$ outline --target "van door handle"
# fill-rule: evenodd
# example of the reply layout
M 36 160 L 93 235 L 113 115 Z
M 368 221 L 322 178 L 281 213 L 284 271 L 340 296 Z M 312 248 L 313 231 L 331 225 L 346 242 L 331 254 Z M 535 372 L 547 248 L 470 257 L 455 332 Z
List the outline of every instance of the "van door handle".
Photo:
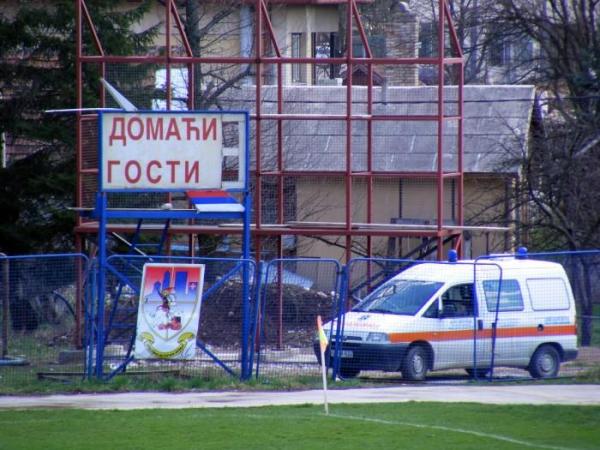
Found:
M 483 320 L 481 319 L 480 318 L 477 322 L 477 326 L 478 330 L 483 330 L 484 326 Z

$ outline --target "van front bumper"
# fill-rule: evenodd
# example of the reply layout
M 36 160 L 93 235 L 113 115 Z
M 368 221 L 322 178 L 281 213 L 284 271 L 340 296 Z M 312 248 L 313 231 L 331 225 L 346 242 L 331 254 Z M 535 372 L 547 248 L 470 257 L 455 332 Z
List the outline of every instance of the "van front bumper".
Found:
M 377 370 L 394 372 L 399 371 L 408 347 L 406 343 L 395 344 L 355 343 L 348 343 L 346 342 L 342 344 L 340 351 L 340 364 L 342 368 L 364 370 Z M 333 352 L 335 349 L 335 344 L 327 348 L 326 357 L 329 362 L 329 366 L 333 366 Z M 313 346 L 317 359 L 320 364 L 320 349 L 318 340 Z

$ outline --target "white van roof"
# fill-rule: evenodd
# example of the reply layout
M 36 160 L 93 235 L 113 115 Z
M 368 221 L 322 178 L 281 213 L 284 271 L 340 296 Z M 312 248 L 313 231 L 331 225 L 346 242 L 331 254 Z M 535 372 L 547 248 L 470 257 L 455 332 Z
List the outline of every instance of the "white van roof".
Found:
M 395 278 L 406 279 L 439 281 L 470 282 L 474 279 L 475 267 L 477 267 L 478 276 L 491 277 L 496 278 L 500 276 L 500 270 L 504 273 L 517 271 L 528 272 L 538 272 L 542 271 L 549 274 L 559 272 L 564 273 L 562 266 L 557 263 L 542 260 L 509 258 L 502 257 L 502 258 L 487 259 L 478 261 L 470 260 L 459 261 L 455 263 L 442 262 L 436 263 L 425 262 L 423 263 L 418 263 L 399 273 Z

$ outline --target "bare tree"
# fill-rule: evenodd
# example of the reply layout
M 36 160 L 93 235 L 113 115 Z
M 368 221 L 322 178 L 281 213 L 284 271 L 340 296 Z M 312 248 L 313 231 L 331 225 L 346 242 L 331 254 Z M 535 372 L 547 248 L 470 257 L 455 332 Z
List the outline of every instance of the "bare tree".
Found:
M 527 213 L 514 217 L 528 244 L 537 250 L 576 250 L 596 248 L 600 245 L 600 135 L 598 131 L 600 122 L 600 46 L 598 14 L 600 10 L 597 1 L 575 0 L 501 0 L 498 4 L 498 25 L 516 35 L 524 36 L 535 42 L 540 49 L 539 60 L 531 63 L 539 94 L 534 109 L 529 147 L 527 152 L 507 158 L 507 163 L 521 162 L 522 176 L 514 200 L 515 207 Z M 582 316 L 582 345 L 589 345 L 592 339 L 593 291 L 597 269 L 596 257 L 589 255 L 571 259 L 567 265 L 570 273 Z
M 600 101 L 597 94 L 600 88 L 600 23 L 598 19 L 600 9 L 598 0 L 501 0 L 499 4 L 501 8 L 501 20 L 503 24 L 508 24 L 517 32 L 529 37 L 539 45 L 543 62 L 537 69 L 537 79 L 540 85 L 550 92 L 556 101 L 551 105 L 569 125 L 584 130 L 591 124 L 596 124 L 598 120 Z M 578 145 L 581 152 L 587 141 L 583 141 Z
M 234 0 L 228 0 L 217 2 L 203 2 L 187 0 L 178 3 L 179 13 L 182 19 L 185 34 L 193 57 L 229 57 L 251 56 L 252 50 L 253 22 L 250 7 Z M 252 66 L 229 63 L 196 63 L 193 68 L 194 108 L 202 110 L 220 106 L 219 97 L 228 90 L 237 86 L 251 74 Z M 182 86 L 171 86 L 177 94 L 172 98 L 183 106 L 186 102 L 192 85 L 181 91 Z M 181 68 L 183 82 L 188 83 L 185 69 Z M 161 97 L 165 95 L 166 86 L 157 92 Z M 184 52 L 183 46 L 176 51 Z

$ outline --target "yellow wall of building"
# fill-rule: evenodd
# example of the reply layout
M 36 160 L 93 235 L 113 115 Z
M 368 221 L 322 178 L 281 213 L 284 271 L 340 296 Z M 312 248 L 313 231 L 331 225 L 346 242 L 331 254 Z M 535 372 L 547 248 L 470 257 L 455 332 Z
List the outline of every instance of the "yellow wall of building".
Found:
M 424 223 L 434 224 L 436 220 L 436 186 L 432 180 L 405 180 L 375 180 L 373 191 L 373 223 L 390 224 L 392 218 L 419 219 Z M 326 223 L 345 222 L 345 186 L 342 178 L 332 179 L 315 178 L 308 181 L 300 179 L 297 186 L 297 198 L 298 220 L 316 221 Z M 495 226 L 503 226 L 497 220 L 504 215 L 504 203 L 498 200 L 505 194 L 505 181 L 500 178 L 466 176 L 465 184 L 465 217 L 468 223 L 484 224 Z M 473 240 L 466 246 L 469 250 L 465 256 L 474 257 L 484 254 L 489 250 L 495 252 L 504 251 L 505 233 L 472 232 Z M 343 259 L 344 249 L 301 236 L 298 240 L 298 254 L 302 256 Z M 354 184 L 353 195 L 353 222 L 358 223 L 366 223 L 367 192 L 365 182 L 359 182 Z M 448 182 L 446 185 L 444 200 L 445 222 L 452 223 L 452 213 L 453 193 Z M 373 238 L 373 252 L 385 257 L 388 247 L 388 238 Z M 405 254 L 421 243 L 420 238 L 402 238 L 402 254 Z M 343 246 L 346 242 L 342 239 L 337 242 Z M 364 243 L 364 238 L 357 239 Z M 397 249 L 400 244 L 396 242 Z

